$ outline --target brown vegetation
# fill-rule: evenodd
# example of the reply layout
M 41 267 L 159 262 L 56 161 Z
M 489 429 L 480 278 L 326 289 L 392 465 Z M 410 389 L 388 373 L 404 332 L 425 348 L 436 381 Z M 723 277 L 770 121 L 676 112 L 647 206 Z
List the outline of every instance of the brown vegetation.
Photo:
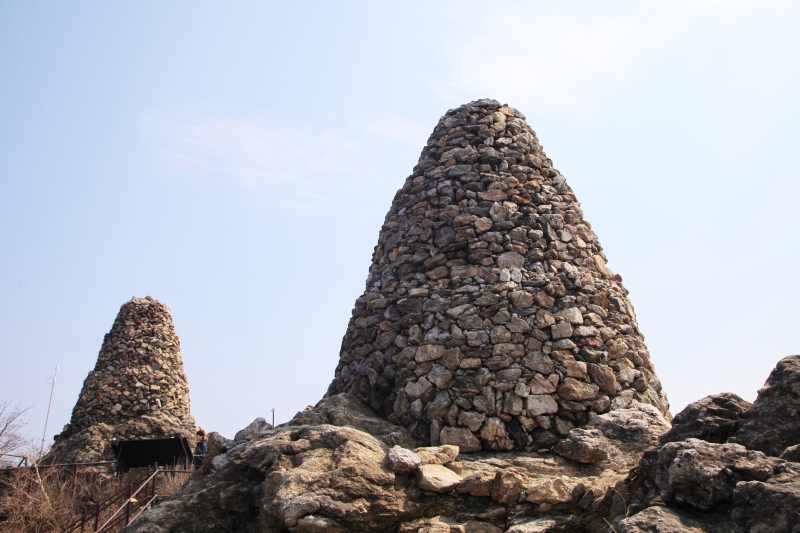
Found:
M 0 402 L 0 467 L 16 466 L 29 444 L 28 439 L 20 432 L 26 423 L 22 417 L 29 408 L 23 408 L 20 403 L 14 404 L 7 400 Z
M 60 532 L 84 515 L 94 516 L 99 502 L 103 502 L 119 491 L 124 492 L 123 503 L 127 498 L 127 488 L 133 484 L 133 490 L 137 489 L 145 472 L 132 471 L 121 477 L 113 475 L 113 465 L 79 467 L 77 471 L 72 466 L 56 468 L 48 467 L 16 468 L 24 457 L 32 464 L 42 451 L 22 433 L 25 423 L 23 416 L 27 409 L 5 400 L 0 405 L 0 530 L 4 533 L 35 533 Z M 161 473 L 156 478 L 155 492 L 157 496 L 156 502 L 178 490 L 189 477 L 183 473 Z M 121 503 L 103 509 L 99 520 L 101 524 L 115 512 Z M 121 530 L 125 522 L 106 531 L 112 532 Z M 86 530 L 92 530 L 93 520 Z
M 107 474 L 93 473 L 84 473 L 76 477 L 64 469 L 39 470 L 34 468 L 28 469 L 0 470 L 0 529 L 5 533 L 33 533 L 60 532 L 84 513 L 92 517 L 97 503 L 105 500 L 116 492 L 141 478 L 143 472 L 131 472 L 122 477 L 111 477 Z M 156 477 L 156 493 L 160 499 L 178 490 L 189 477 L 185 474 L 164 473 Z M 101 516 L 100 523 L 109 518 L 117 507 L 107 509 Z M 108 531 L 120 531 L 121 525 Z

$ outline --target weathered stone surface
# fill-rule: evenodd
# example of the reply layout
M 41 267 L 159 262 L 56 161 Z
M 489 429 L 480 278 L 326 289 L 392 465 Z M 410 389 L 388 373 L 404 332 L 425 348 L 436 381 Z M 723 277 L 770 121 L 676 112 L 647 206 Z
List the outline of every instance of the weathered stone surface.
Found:
M 616 378 L 613 369 L 608 367 L 595 364 L 588 364 L 588 371 L 593 380 L 603 392 L 613 395 L 616 393 Z
M 781 455 L 781 459 L 788 461 L 800 463 L 800 444 L 796 445 L 787 447 Z
M 744 481 L 737 484 L 733 494 L 733 502 L 734 508 L 731 514 L 734 524 L 739 527 L 741 531 L 765 533 L 778 533 L 785 532 L 796 533 L 800 532 L 800 476 L 795 472 L 791 477 L 787 476 L 778 482 Z
M 577 401 L 586 401 L 595 399 L 599 390 L 598 386 L 592 383 L 585 383 L 569 377 L 568 376 L 558 388 L 558 393 L 560 397 L 566 400 Z
M 368 532 L 403 531 L 482 532 L 517 531 L 606 531 L 607 525 L 599 518 L 608 512 L 612 491 L 626 477 L 623 471 L 603 470 L 557 457 L 525 452 L 479 453 L 459 457 L 455 446 L 417 448 L 415 453 L 433 461 L 415 471 L 395 472 L 388 457 L 394 452 L 411 453 L 386 443 L 407 431 L 380 419 L 350 394 L 332 396 L 297 415 L 291 423 L 263 432 L 251 440 L 224 441 L 208 472 L 198 471 L 183 489 L 145 514 L 126 530 L 138 533 L 253 531 L 361 531 Z M 545 519 L 529 515 L 531 502 L 543 514 L 556 507 L 561 514 Z M 381 433 L 381 439 L 357 429 L 355 425 Z M 414 461 L 393 461 L 408 465 Z
M 526 409 L 529 416 L 534 417 L 542 415 L 548 415 L 558 413 L 558 404 L 550 395 L 529 395 L 526 399 Z
M 451 470 L 439 464 L 425 464 L 420 467 L 418 472 L 419 486 L 421 489 L 436 492 L 448 492 L 454 489 L 461 481 L 461 477 Z
M 619 525 L 619 533 L 711 533 L 704 522 L 698 521 L 679 513 L 674 510 L 661 507 L 651 507 L 640 513 L 622 520 Z M 725 527 L 730 527 L 730 524 L 719 524 Z M 730 531 L 730 529 L 722 529 L 719 531 Z
M 479 452 L 482 448 L 480 440 L 475 435 L 471 429 L 466 428 L 444 427 L 440 435 L 440 443 L 444 445 L 453 445 L 458 446 L 460 450 L 466 453 Z M 484 420 L 486 415 L 480 415 Z
M 630 408 L 613 411 L 593 418 L 588 425 L 597 429 L 607 438 L 613 441 L 624 452 L 630 454 L 641 453 L 647 449 L 658 444 L 659 438 L 670 429 L 669 423 L 658 410 L 647 404 L 636 404 Z
M 502 504 L 507 504 L 517 502 L 524 491 L 526 486 L 529 482 L 529 478 L 515 469 L 508 469 L 497 472 L 491 486 L 490 495 L 493 500 Z
M 422 463 L 421 457 L 414 452 L 400 446 L 393 446 L 388 452 L 386 458 L 387 464 L 393 472 L 412 472 L 418 469 Z
M 452 445 L 441 445 L 443 446 L 431 447 L 423 447 L 415 449 L 415 453 L 420 457 L 422 464 L 430 464 L 445 465 L 454 461 L 455 461 L 459 454 L 459 447 Z
M 481 438 L 482 450 L 534 450 L 533 431 L 554 428 L 561 434 L 586 424 L 594 415 L 647 403 L 666 415 L 668 407 L 624 287 L 605 266 L 603 251 L 566 180 L 553 167 L 520 112 L 497 103 L 471 103 L 448 112 L 435 128 L 412 173 L 395 196 L 380 233 L 363 296 L 358 298 L 341 347 L 339 364 L 328 394 L 347 392 L 358 396 L 381 416 L 410 430 L 420 444 L 431 444 L 448 427 L 466 426 Z M 472 410 L 488 417 L 480 428 L 460 416 Z M 529 395 L 551 395 L 528 401 Z
M 572 500 L 572 492 L 564 481 L 558 478 L 542 481 L 538 481 L 527 487 L 527 495 L 526 500 L 532 503 L 540 503 L 555 504 L 568 502 Z
M 389 446 L 397 445 L 409 449 L 417 447 L 412 437 L 406 429 L 393 424 L 379 417 L 359 400 L 355 396 L 347 394 L 340 394 L 323 399 L 312 409 L 297 413 L 293 419 L 285 424 L 285 426 L 311 426 L 320 425 L 349 426 L 374 436 Z
M 513 449 L 514 445 L 513 441 L 509 438 L 504 422 L 500 419 L 496 417 L 490 417 L 485 422 L 480 432 L 480 437 L 488 448 L 495 450 L 509 450 Z
M 717 504 L 732 501 L 734 488 L 739 481 L 759 480 L 764 482 L 773 475 L 774 463 L 761 452 L 749 451 L 742 446 L 734 444 L 714 444 L 691 438 L 685 441 L 669 443 L 659 449 L 658 472 L 656 483 L 661 490 L 661 496 L 664 501 L 687 504 L 697 508 L 706 510 Z
M 736 431 L 739 421 L 744 413 L 750 408 L 751 404 L 734 394 L 728 393 L 709 396 L 689 405 L 674 417 L 671 429 L 661 437 L 660 444 L 685 440 L 689 438 L 696 438 L 710 442 L 723 443 Z
M 763 387 L 759 391 L 757 399 L 749 410 L 743 413 L 736 432 L 728 441 L 738 443 L 752 450 L 759 450 L 771 456 L 780 456 L 787 447 L 800 443 L 800 355 L 793 355 L 782 359 L 771 373 Z
M 599 430 L 593 429 L 588 429 L 578 428 L 569 432 L 567 437 L 558 442 L 553 450 L 554 453 L 568 459 L 583 463 L 599 463 L 608 459 L 613 446 L 609 441 Z
M 94 368 L 85 379 L 79 398 L 73 409 L 70 422 L 56 438 L 52 451 L 45 460 L 61 463 L 106 461 L 114 459 L 110 441 L 119 439 L 169 437 L 179 434 L 193 440 L 196 429 L 195 422 L 190 412 L 188 384 L 183 369 L 179 340 L 175 332 L 169 309 L 166 305 L 148 296 L 144 298 L 134 298 L 122 305 L 111 329 L 105 337 Z
M 554 533 L 560 530 L 564 530 L 561 527 L 563 521 L 558 520 L 551 518 L 541 518 L 519 524 L 513 526 L 507 530 L 507 533 Z
M 764 448 L 766 440 L 754 434 L 757 429 L 770 435 L 776 443 L 769 451 L 784 450 L 782 455 L 788 460 L 793 456 L 795 446 L 784 447 L 796 429 L 785 410 L 793 401 L 793 367 L 797 356 L 792 356 L 779 362 L 759 397 L 759 422 L 752 419 L 754 408 L 734 394 L 721 394 L 708 397 L 690 405 L 676 417 L 674 427 L 661 438 L 662 446 L 645 451 L 638 467 L 632 470 L 622 492 L 633 495 L 629 507 L 630 516 L 619 523 L 620 531 L 702 531 L 706 533 L 727 533 L 800 531 L 800 465 L 773 457 L 733 442 L 743 432 L 745 441 Z M 657 506 L 665 503 L 675 508 L 659 510 Z M 751 425 L 743 431 L 745 421 Z
M 266 422 L 266 418 L 260 417 L 257 418 L 245 428 L 236 433 L 234 439 L 235 441 L 246 440 L 251 440 L 258 437 L 265 431 L 273 429 L 272 425 Z

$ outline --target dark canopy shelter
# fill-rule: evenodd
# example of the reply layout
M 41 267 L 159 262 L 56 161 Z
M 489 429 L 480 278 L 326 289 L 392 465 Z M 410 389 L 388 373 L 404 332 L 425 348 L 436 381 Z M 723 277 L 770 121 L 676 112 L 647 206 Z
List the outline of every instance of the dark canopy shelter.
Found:
M 126 472 L 131 468 L 146 467 L 155 464 L 166 467 L 181 465 L 186 468 L 191 464 L 193 455 L 188 440 L 180 435 L 170 438 L 142 439 L 113 441 L 112 446 L 113 452 L 117 459 L 117 471 L 121 473 Z

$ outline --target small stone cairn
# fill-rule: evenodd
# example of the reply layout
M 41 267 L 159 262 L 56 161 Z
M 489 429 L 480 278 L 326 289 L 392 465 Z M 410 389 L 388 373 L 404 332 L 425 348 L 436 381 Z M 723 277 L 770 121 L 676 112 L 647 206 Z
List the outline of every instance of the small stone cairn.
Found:
M 144 298 L 134 298 L 122 305 L 110 332 L 106 334 L 94 370 L 87 375 L 79 398 L 73 410 L 71 420 L 58 439 L 62 440 L 99 424 L 116 425 L 144 416 L 169 420 L 169 425 L 183 428 L 185 433 L 192 434 L 196 423 L 190 412 L 188 383 L 184 372 L 179 346 L 179 339 L 175 332 L 169 309 L 166 305 L 148 296 Z
M 620 277 L 606 267 L 606 257 L 565 178 L 553 167 L 521 112 L 486 98 L 446 112 L 431 135 L 414 170 L 394 198 L 375 249 L 364 294 L 357 299 L 341 348 L 340 360 L 327 395 L 346 392 L 355 394 L 388 420 L 407 427 L 420 444 L 456 444 L 464 453 L 485 450 L 534 450 L 552 447 L 574 427 L 585 425 L 593 416 L 639 403 L 650 404 L 669 418 L 668 405 Z

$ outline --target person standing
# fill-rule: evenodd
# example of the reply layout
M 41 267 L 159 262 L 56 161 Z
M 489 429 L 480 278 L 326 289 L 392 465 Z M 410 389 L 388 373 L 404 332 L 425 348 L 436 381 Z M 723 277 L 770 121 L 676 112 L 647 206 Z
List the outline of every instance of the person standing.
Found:
M 208 453 L 208 442 L 205 435 L 205 431 L 201 428 L 196 432 L 196 446 L 194 454 L 193 463 L 197 468 L 201 467 L 204 463 L 205 458 Z

